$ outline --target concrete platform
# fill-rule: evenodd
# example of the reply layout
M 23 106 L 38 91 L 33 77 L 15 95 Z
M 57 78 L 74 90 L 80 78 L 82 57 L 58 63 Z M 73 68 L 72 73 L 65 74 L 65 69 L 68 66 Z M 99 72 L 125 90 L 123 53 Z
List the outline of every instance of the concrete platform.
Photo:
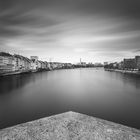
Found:
M 140 130 L 128 127 L 118 124 L 103 120 L 85 115 L 78 113 L 72 112 L 69 112 L 57 115 L 56 115 L 26 123 L 17 125 L 12 127 L 1 130 L 0 131 L 0 140 L 140 140 Z

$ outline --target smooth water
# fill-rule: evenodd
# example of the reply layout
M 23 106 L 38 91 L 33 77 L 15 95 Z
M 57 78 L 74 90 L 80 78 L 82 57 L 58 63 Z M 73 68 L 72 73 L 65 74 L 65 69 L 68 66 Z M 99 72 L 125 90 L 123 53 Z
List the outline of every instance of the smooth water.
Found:
M 33 120 L 68 111 L 73 111 L 86 114 L 122 124 L 140 129 L 140 76 L 131 75 L 114 72 L 105 71 L 101 68 L 84 68 L 82 69 L 78 69 L 58 70 L 46 72 L 34 73 L 29 74 L 8 76 L 4 77 L 0 77 L 0 128 L 3 128 L 17 124 Z

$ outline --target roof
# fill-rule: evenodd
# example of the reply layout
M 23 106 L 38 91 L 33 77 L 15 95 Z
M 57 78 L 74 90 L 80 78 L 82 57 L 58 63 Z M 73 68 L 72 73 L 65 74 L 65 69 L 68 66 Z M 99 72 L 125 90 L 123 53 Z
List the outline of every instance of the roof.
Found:
M 25 60 L 26 61 L 30 62 L 32 61 L 28 58 L 21 55 L 14 54 L 14 57 Z
M 1 130 L 0 133 L 1 140 L 8 139 L 36 139 L 45 140 L 43 139 L 52 140 L 102 140 L 112 139 L 119 140 L 139 140 L 140 138 L 140 130 L 135 129 L 111 122 L 82 114 L 73 112 L 69 111 L 71 112 L 68 112 L 53 116 L 29 122 Z
M 10 54 L 5 52 L 0 52 L 0 56 L 3 56 L 12 57 L 14 56 Z

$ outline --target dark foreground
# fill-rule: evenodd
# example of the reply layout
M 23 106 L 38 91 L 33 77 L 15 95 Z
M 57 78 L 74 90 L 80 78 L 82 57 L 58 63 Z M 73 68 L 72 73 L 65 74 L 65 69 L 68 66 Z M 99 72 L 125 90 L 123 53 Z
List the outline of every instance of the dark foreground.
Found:
M 135 129 L 118 124 L 103 120 L 92 117 L 85 115 L 73 112 L 68 112 L 63 114 L 62 114 L 45 118 L 26 123 L 22 124 L 16 126 L 1 130 L 0 133 L 0 139 L 3 140 L 25 140 L 23 139 L 30 140 L 80 140 L 129 140 L 140 140 L 140 130 Z

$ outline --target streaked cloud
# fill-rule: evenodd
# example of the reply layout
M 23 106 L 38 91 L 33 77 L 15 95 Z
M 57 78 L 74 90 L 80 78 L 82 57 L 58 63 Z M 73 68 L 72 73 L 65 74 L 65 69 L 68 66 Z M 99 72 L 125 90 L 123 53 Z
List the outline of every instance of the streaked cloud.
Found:
M 26 56 L 37 55 L 43 59 L 52 57 L 56 60 L 61 61 L 69 61 L 74 62 L 78 61 L 81 56 L 85 61 L 97 61 L 112 60 L 137 55 L 139 54 L 140 40 L 140 0 L 108 0 L 104 1 L 100 0 L 58 0 L 1 0 L 0 3 L 0 49 L 5 51 L 9 51 L 15 53 L 19 53 Z

